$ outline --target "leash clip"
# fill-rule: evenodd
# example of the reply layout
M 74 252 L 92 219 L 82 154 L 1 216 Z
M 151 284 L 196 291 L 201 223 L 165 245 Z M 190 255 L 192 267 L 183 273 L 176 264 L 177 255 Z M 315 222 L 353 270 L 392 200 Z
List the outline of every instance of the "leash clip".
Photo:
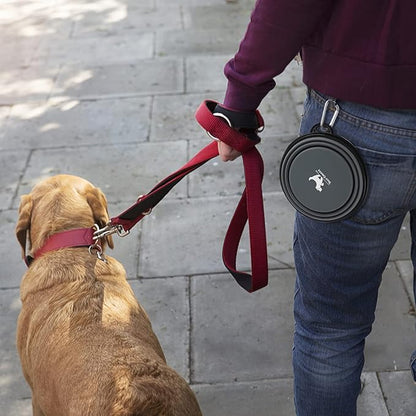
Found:
M 103 250 L 100 244 L 99 245 L 97 241 L 96 242 L 88 247 L 88 248 L 90 255 L 91 255 L 95 254 L 93 253 L 94 251 L 98 259 L 104 262 L 108 262 L 107 261 L 103 253 Z
M 106 262 L 105 255 L 104 257 L 102 246 L 101 246 L 99 241 L 101 237 L 102 236 L 95 236 L 97 235 L 95 234 L 102 230 L 100 230 L 98 225 L 94 223 L 93 229 L 96 230 L 93 234 L 93 238 L 92 236 L 94 242 L 88 248 L 90 255 L 96 254 L 97 258 L 102 261 Z
M 130 234 L 130 230 L 126 231 L 122 225 L 120 224 L 114 225 L 110 223 L 109 222 L 106 226 L 101 229 L 99 227 L 96 223 L 94 226 L 95 231 L 93 234 L 93 240 L 96 241 L 107 236 L 117 233 L 118 237 L 124 237 Z

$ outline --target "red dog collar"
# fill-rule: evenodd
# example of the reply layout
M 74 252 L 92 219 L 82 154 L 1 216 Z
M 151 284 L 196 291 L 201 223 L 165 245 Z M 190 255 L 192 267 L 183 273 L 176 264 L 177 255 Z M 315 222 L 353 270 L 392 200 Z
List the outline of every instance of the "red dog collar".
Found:
M 28 266 L 30 265 L 33 260 L 38 258 L 44 254 L 48 252 L 65 248 L 74 247 L 96 247 L 96 240 L 92 237 L 94 236 L 95 228 L 94 227 L 90 228 L 84 228 L 69 230 L 61 232 L 51 235 L 43 246 L 34 253 L 33 257 L 29 256 L 26 256 L 25 261 Z

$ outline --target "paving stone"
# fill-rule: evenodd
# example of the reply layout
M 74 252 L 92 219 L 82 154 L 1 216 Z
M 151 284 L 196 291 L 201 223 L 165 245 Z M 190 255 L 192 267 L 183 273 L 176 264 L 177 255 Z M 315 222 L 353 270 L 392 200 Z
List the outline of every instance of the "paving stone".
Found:
M 31 398 L 25 398 L 27 399 L 8 400 L 5 404 L 5 406 L 2 406 L 2 409 L 9 409 L 7 415 L 10 416 L 31 416 L 33 415 L 32 410 L 32 405 Z M 1 402 L 0 400 L 0 404 L 1 406 Z
M 184 277 L 157 279 L 134 281 L 129 281 L 132 287 L 138 300 L 143 306 L 148 314 L 155 332 L 158 337 L 165 354 L 166 359 L 169 365 L 181 374 L 189 382 L 189 336 L 190 328 L 188 279 Z
M 202 55 L 206 56 L 210 54 L 234 54 L 243 35 L 245 31 L 240 28 L 229 25 L 230 29 L 222 29 L 190 30 L 185 31 L 181 30 L 167 31 L 162 31 L 157 34 L 156 41 L 156 56 L 183 55 Z
M 390 416 L 387 410 L 386 405 L 384 401 L 383 392 L 380 386 L 376 373 L 362 373 L 361 380 L 364 386 L 362 391 L 359 396 L 357 402 L 357 416 Z
M 292 388 L 293 379 L 281 379 L 279 380 L 246 382 L 242 383 L 204 385 L 194 385 L 193 388 L 196 393 L 202 412 L 206 416 L 251 416 L 255 415 L 270 416 L 284 415 L 285 416 L 295 416 Z
M 376 319 L 373 329 L 366 342 L 366 362 L 365 367 L 366 371 L 394 371 L 408 369 L 410 356 L 415 349 L 415 320 L 414 311 L 410 303 L 401 280 L 398 271 L 391 262 L 383 275 L 376 312 Z
M 293 228 L 295 212 L 284 196 L 280 191 L 274 194 L 266 194 L 264 197 L 266 228 L 269 262 L 269 268 L 279 268 L 294 267 L 293 252 L 292 244 L 293 238 Z
M 275 81 L 278 88 L 292 88 L 303 87 L 302 78 L 302 64 L 297 62 L 296 60 L 292 60 L 288 65 L 282 74 L 276 77 Z
M 25 265 L 21 255 L 21 249 L 15 236 L 15 228 L 18 216 L 17 210 L 8 210 L 6 211 L 0 211 L 0 251 L 2 254 L 2 265 L 0 268 L 0 274 L 1 288 L 15 288 L 19 287 L 22 277 L 26 270 L 26 265 Z
M 44 11 L 45 17 L 49 17 L 50 20 L 59 19 L 67 19 L 76 22 L 82 20 L 88 20 L 89 17 L 94 16 L 98 19 L 108 23 L 113 23 L 121 21 L 132 8 L 137 7 L 137 1 L 131 0 L 123 0 L 123 2 L 111 0 L 100 0 L 81 2 L 82 1 L 52 0 L 46 0 L 48 6 Z M 145 8 L 154 7 L 155 3 L 154 0 L 140 0 L 139 5 Z M 42 4 L 45 0 L 40 0 Z
M 13 57 L 20 59 L 18 55 L 22 54 L 26 55 L 27 65 L 33 65 L 33 58 L 40 47 L 48 43 L 58 44 L 71 36 L 73 22 L 71 18 L 58 17 L 54 16 L 58 7 L 49 7 L 43 2 L 46 7 L 32 12 L 26 16 L 22 14 L 20 19 L 12 24 L 6 24 L 1 26 L 3 36 L 0 42 L 6 46 L 18 45 L 23 48 L 19 51 L 11 51 Z M 27 47 L 31 45 L 33 46 L 32 51 Z M 20 10 L 14 12 L 20 15 Z
M 43 18 L 44 22 L 47 16 L 51 17 L 49 24 L 52 26 L 56 17 L 56 9 L 60 10 L 62 9 L 54 7 L 57 2 L 53 0 L 45 0 L 35 1 L 25 0 L 13 1 L 3 0 L 0 5 L 0 24 L 6 26 L 11 26 L 14 28 L 19 27 L 19 23 L 24 22 L 30 17 Z M 60 4 L 66 9 L 68 8 L 68 4 Z
M 413 289 L 414 273 L 413 265 L 411 260 L 405 260 L 401 261 L 396 261 L 396 266 L 397 266 L 404 283 L 408 297 L 413 306 L 413 308 L 416 312 L 415 294 Z
M 4 139 L 9 116 L 12 108 L 12 106 L 0 106 L 0 142 Z M 2 150 L 1 145 L 0 148 Z
M 187 89 L 186 91 L 191 93 L 204 92 L 220 91 L 224 94 L 226 87 L 226 79 L 223 74 L 224 66 L 232 57 L 239 47 L 237 43 L 234 50 L 228 55 L 198 56 L 186 56 Z M 302 74 L 302 67 L 293 60 L 287 67 L 284 73 L 276 77 L 277 88 L 287 88 L 300 87 L 303 85 L 301 80 Z
M 8 36 L 7 30 L 2 27 L 3 31 L 7 33 L 2 33 L 2 37 L 0 40 L 0 46 L 2 53 L 1 67 L 2 71 L 9 70 L 14 70 L 28 66 L 32 60 L 34 55 L 41 44 L 41 39 L 37 39 L 32 37 L 26 38 L 24 37 L 16 38 L 10 33 Z M 15 29 L 13 24 L 13 26 L 14 31 Z
M 184 6 L 196 6 L 201 5 L 201 0 L 177 0 L 177 3 Z M 204 0 L 204 5 L 209 5 L 209 6 L 213 5 L 225 4 L 223 3 L 227 0 Z M 171 0 L 157 0 L 157 3 L 158 7 L 162 7 L 163 8 L 166 4 L 170 4 Z M 242 5 L 248 5 L 250 8 L 253 4 L 253 0 L 236 0 Z
M 15 24 L 21 19 L 27 16 L 32 11 L 26 11 L 24 7 L 20 7 L 12 2 L 5 2 L 5 1 L 0 4 L 0 24 L 4 27 Z M 40 7 L 40 4 L 36 4 L 37 7 Z
M 109 202 L 127 202 L 126 209 L 132 205 L 140 194 L 145 194 L 163 178 L 184 164 L 187 156 L 186 142 L 171 142 L 161 146 L 149 143 L 143 143 L 139 145 L 114 144 L 109 146 L 91 147 L 68 147 L 64 149 L 46 149 L 34 151 L 21 182 L 18 194 L 28 193 L 37 182 L 43 178 L 62 173 L 71 174 L 83 177 L 102 189 Z M 179 184 L 173 189 L 168 197 L 182 197 L 186 195 L 186 184 L 184 182 Z
M 211 5 L 207 5 L 205 1 L 203 5 L 197 5 L 185 8 L 184 11 L 184 26 L 186 30 L 199 29 L 212 29 L 214 28 L 220 31 L 230 27 L 239 28 L 238 34 L 238 38 L 233 37 L 234 41 L 239 41 L 245 31 L 249 21 L 251 9 L 247 7 L 247 4 L 242 4 L 238 2 L 234 4 L 228 4 L 224 1 L 222 1 L 217 4 Z
M 31 397 L 31 392 L 23 376 L 16 347 L 16 320 L 21 307 L 18 289 L 6 289 L 0 291 L 0 317 L 1 321 L 0 330 L 0 349 L 1 353 L 0 358 L 0 405 L 2 409 L 2 414 L 8 415 L 15 411 L 15 407 L 21 399 Z
M 416 406 L 416 387 L 411 376 L 410 371 L 399 371 L 397 372 L 385 372 L 379 373 L 379 377 L 383 392 L 386 398 L 386 402 L 390 415 L 399 416 L 409 416 L 414 414 Z
M 391 261 L 409 259 L 410 257 L 411 240 L 410 229 L 410 217 L 411 216 L 407 215 L 404 220 L 399 234 L 398 239 L 391 253 L 390 258 Z
M 272 272 L 268 288 L 249 294 L 239 287 L 232 277 L 228 275 L 206 276 L 194 276 L 191 280 L 192 346 L 192 369 L 191 378 L 194 383 L 205 383 L 243 381 L 291 376 L 292 364 L 291 360 L 293 337 L 293 292 L 295 276 L 293 270 L 282 270 Z
M 47 67 L 48 68 L 30 67 L 24 68 L 12 69 L 0 72 L 0 85 L 2 86 L 2 90 L 0 94 L 0 105 L 8 105 L 22 102 L 33 101 L 46 101 L 52 90 L 59 68 Z
M 139 265 L 139 277 L 150 277 L 187 275 L 223 272 L 225 270 L 221 258 L 222 242 L 239 198 L 233 197 L 223 197 L 219 198 L 204 198 L 189 200 L 165 200 L 155 208 L 150 216 L 142 221 L 141 247 Z M 293 212 L 282 195 L 281 193 L 265 195 L 265 209 L 269 262 L 269 268 L 283 268 L 290 267 L 293 263 L 292 242 Z M 242 238 L 238 253 L 237 265 L 239 269 L 246 270 L 250 268 L 249 250 L 249 240 L 245 231 Z
M 151 101 L 149 97 L 139 97 L 135 98 L 83 101 L 68 99 L 56 102 L 50 100 L 47 104 L 37 103 L 27 103 L 14 105 L 6 123 L 7 134 L 0 138 L 0 148 L 27 148 L 31 149 L 36 148 L 93 145 L 101 146 L 108 144 L 116 145 L 123 143 L 142 142 L 147 140 L 150 124 L 150 107 Z
M 216 196 L 222 196 L 241 195 L 245 185 L 243 164 L 241 157 L 231 163 L 224 163 L 217 157 L 205 163 L 206 164 L 190 174 L 189 179 L 189 195 L 194 198 Z M 206 145 L 211 141 L 208 136 L 202 140 L 194 140 L 190 142 L 190 153 L 195 155 Z
M 203 56 L 194 56 L 186 57 L 186 93 L 205 93 L 219 91 L 221 92 L 221 101 L 226 88 L 226 79 L 223 73 L 224 66 L 233 54 L 228 55 L 212 56 L 207 57 Z
M 182 59 L 164 59 L 135 61 L 137 63 L 100 66 L 65 66 L 60 73 L 52 94 L 54 96 L 67 96 L 88 99 L 108 97 L 125 97 L 141 95 L 178 93 L 183 92 L 184 87 Z
M 71 38 L 57 43 L 49 42 L 42 45 L 35 54 L 32 60 L 33 65 L 53 66 L 62 65 L 78 65 L 78 64 L 95 66 L 109 64 L 134 63 L 141 59 L 149 59 L 153 57 L 154 51 L 154 33 L 136 33 L 136 36 L 127 36 L 95 37 L 76 39 Z
M 221 259 L 221 246 L 218 242 L 218 237 L 225 234 L 225 223 L 231 219 L 231 210 L 236 204 L 236 198 L 225 201 L 205 200 L 164 201 L 155 208 L 150 216 L 142 221 L 141 247 L 139 265 L 139 276 L 147 277 L 187 275 L 198 273 L 219 272 L 225 271 Z
M 180 6 L 175 3 L 166 4 L 163 9 L 163 13 L 153 7 L 153 0 L 141 0 L 139 5 L 137 1 L 130 1 L 129 4 L 119 4 L 119 9 L 111 15 L 104 17 L 95 13 L 90 13 L 75 23 L 73 37 L 102 36 L 113 36 L 121 34 L 129 34 L 134 38 L 135 33 L 145 32 L 163 31 L 176 29 L 180 29 L 183 27 Z
M 219 98 L 212 95 L 208 97 L 204 94 L 183 94 L 181 95 L 166 95 L 154 97 L 152 112 L 152 117 L 150 139 L 152 141 L 164 141 L 188 139 L 192 141 L 197 140 L 201 138 L 205 139 L 205 144 L 211 141 L 195 119 L 195 113 L 200 104 L 206 99 L 219 101 Z
M 300 122 L 304 111 L 304 103 L 306 96 L 306 86 L 303 85 L 298 87 L 294 87 L 290 89 L 290 93 L 294 102 L 296 106 L 296 110 L 298 117 L 298 118 Z
M 265 123 L 265 130 L 259 135 L 265 140 L 282 137 L 289 135 L 297 136 L 299 131 L 299 126 L 300 124 L 296 104 L 290 92 L 292 89 L 278 88 L 274 88 L 265 98 L 262 102 L 259 108 L 260 111 Z
M 9 209 L 11 206 L 17 190 L 20 178 L 25 168 L 29 154 L 29 151 L 20 150 L 22 151 L 14 150 L 2 150 L 0 153 L 0 210 Z

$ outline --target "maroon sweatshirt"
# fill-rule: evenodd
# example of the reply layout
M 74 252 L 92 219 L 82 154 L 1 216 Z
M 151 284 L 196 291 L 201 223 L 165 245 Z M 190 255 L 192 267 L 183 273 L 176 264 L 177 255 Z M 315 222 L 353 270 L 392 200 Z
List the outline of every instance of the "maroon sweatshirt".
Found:
M 236 110 L 244 111 L 256 109 L 264 97 L 275 85 L 273 78 L 282 72 L 300 50 L 303 62 L 303 80 L 307 86 L 338 99 L 384 108 L 416 109 L 416 0 L 257 0 L 247 31 L 234 58 L 227 63 L 224 71 L 229 83 L 223 105 Z

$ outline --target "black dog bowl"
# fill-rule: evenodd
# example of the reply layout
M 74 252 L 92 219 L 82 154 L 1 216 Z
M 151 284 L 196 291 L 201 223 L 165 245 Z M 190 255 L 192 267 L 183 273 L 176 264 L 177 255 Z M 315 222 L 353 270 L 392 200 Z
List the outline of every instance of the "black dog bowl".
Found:
M 340 221 L 351 216 L 364 202 L 367 192 L 367 178 L 365 166 L 357 150 L 348 140 L 336 135 L 323 133 L 311 133 L 295 139 L 288 147 L 284 153 L 280 167 L 280 180 L 282 189 L 290 203 L 301 213 L 313 219 L 326 222 Z

